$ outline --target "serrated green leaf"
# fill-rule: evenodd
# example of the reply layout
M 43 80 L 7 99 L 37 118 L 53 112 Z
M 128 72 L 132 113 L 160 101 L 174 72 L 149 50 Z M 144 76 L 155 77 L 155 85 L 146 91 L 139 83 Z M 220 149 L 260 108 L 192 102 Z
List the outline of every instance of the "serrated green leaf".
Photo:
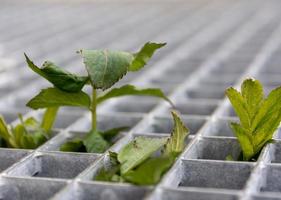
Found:
M 185 145 L 185 140 L 188 135 L 189 131 L 187 127 L 184 124 L 176 112 L 177 111 L 172 111 L 171 113 L 173 117 L 174 124 L 172 134 L 171 132 L 171 136 L 168 140 L 165 146 L 164 153 L 167 157 L 172 156 L 170 155 L 176 156 L 181 153 L 184 149 Z
M 164 146 L 167 141 L 167 138 L 153 138 L 141 137 L 137 137 L 132 141 L 122 148 L 118 154 L 118 161 L 120 162 L 121 166 L 121 175 L 125 174 L 130 170 L 136 167 L 150 156 L 159 149 Z
M 266 123 L 270 123 L 268 119 L 272 117 L 270 116 L 275 112 L 277 111 L 278 112 L 281 107 L 281 103 L 280 105 L 281 99 L 281 87 L 279 87 L 270 92 L 270 93 L 266 99 L 264 100 L 259 109 L 253 121 L 251 129 L 252 130 L 256 133 L 259 132 L 260 127 L 261 127 Z
M 60 147 L 60 151 L 69 152 L 86 152 L 86 148 L 81 139 L 74 139 L 70 141 L 65 143 Z
M 99 132 L 93 130 L 89 132 L 83 140 L 83 144 L 84 144 L 88 153 L 102 153 L 106 151 L 109 146 L 109 144 L 102 136 Z
M 83 61 L 87 69 L 92 86 L 96 89 L 100 89 L 104 90 L 109 88 L 122 78 L 127 72 L 129 66 L 133 59 L 132 54 L 126 52 L 118 51 L 112 51 L 106 50 L 102 51 L 98 50 L 79 50 L 83 58 Z
M 45 108 L 55 107 L 64 106 L 74 106 L 90 108 L 90 97 L 85 93 L 81 91 L 76 93 L 70 93 L 62 91 L 56 88 L 46 88 L 48 89 L 43 89 L 40 93 L 30 100 L 27 104 L 27 106 L 34 109 Z
M 125 85 L 119 88 L 115 88 L 111 90 L 102 96 L 98 97 L 97 99 L 97 103 L 99 104 L 111 98 L 119 97 L 124 96 L 130 95 L 145 96 L 149 96 L 161 98 L 167 101 L 172 105 L 173 105 L 172 103 L 165 95 L 161 90 L 162 89 L 154 88 L 139 89 L 132 85 Z
M 242 128 L 240 124 L 235 123 L 231 123 L 231 127 L 237 138 L 239 142 L 241 148 L 243 152 L 243 160 L 245 160 L 246 161 L 251 159 L 255 154 L 254 147 L 252 143 L 252 138 L 247 134 L 245 129 Z
M 174 161 L 175 160 L 171 157 L 153 157 L 155 158 L 150 158 L 145 161 L 138 167 L 134 170 L 131 170 L 122 176 L 125 180 L 138 185 L 152 185 L 157 184 L 160 180 L 163 174 L 170 168 Z
M 61 90 L 68 92 L 77 92 L 81 91 L 81 90 L 87 82 L 88 81 L 88 77 L 82 76 L 78 76 L 67 71 L 57 66 L 53 63 L 49 61 L 47 61 L 43 64 L 42 68 L 40 68 L 33 63 L 28 57 L 26 54 L 24 54 L 26 59 L 26 61 L 29 67 L 35 72 L 46 79 L 53 84 L 53 85 Z
M 129 67 L 129 71 L 137 71 L 144 67 L 153 55 L 156 50 L 160 48 L 161 48 L 167 44 L 165 43 L 155 43 L 147 42 L 141 49 L 139 52 L 134 54 L 134 58 L 130 66 Z
M 241 93 L 247 105 L 248 115 L 249 113 L 249 120 L 251 123 L 253 119 L 258 111 L 260 106 L 263 101 L 264 96 L 262 84 L 257 80 L 253 79 L 246 79 L 243 83 L 241 87 Z
M 142 68 L 152 56 L 155 51 L 165 45 L 164 43 L 160 44 L 155 43 L 151 43 L 147 42 L 142 48 L 139 52 L 134 54 L 129 52 L 120 51 L 100 50 L 87 50 L 83 49 L 78 52 L 81 54 L 89 76 L 90 81 L 92 85 L 95 89 L 100 89 L 104 90 L 109 88 L 117 82 L 129 71 L 136 71 Z
M 248 109 L 247 104 L 245 100 L 241 94 L 235 89 L 231 87 L 226 90 L 226 95 L 230 101 L 232 105 L 235 112 L 239 118 L 242 125 L 246 128 L 250 128 L 250 118 Z

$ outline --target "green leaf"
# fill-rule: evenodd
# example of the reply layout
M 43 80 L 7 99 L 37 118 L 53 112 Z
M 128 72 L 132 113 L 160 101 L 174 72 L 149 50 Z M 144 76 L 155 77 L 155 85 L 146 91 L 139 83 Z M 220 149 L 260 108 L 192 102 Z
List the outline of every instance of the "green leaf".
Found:
M 92 85 L 95 89 L 100 89 L 104 90 L 109 88 L 117 82 L 129 71 L 136 71 L 142 68 L 152 56 L 155 51 L 166 44 L 149 43 L 148 41 L 139 52 L 135 54 L 128 52 L 121 51 L 99 50 L 87 50 L 83 49 L 79 51 L 82 56 L 85 65 Z
M 105 132 L 101 132 L 102 137 L 107 141 L 110 141 L 121 132 L 126 130 L 130 127 L 116 127 L 118 128 L 114 128 L 104 131 Z
M 250 127 L 250 118 L 248 109 L 247 104 L 245 100 L 241 94 L 238 91 L 231 87 L 226 90 L 226 95 L 230 101 L 233 107 L 233 108 L 237 115 L 240 119 L 241 123 L 243 126 L 243 127 L 248 128 Z
M 129 66 L 133 59 L 132 54 L 126 52 L 118 51 L 112 51 L 106 50 L 102 51 L 98 50 L 79 50 L 83 58 L 83 61 L 87 69 L 92 86 L 96 89 L 101 89 L 105 90 L 105 89 L 109 88 L 123 77 L 127 72 Z
M 86 152 L 86 148 L 83 143 L 84 142 L 80 139 L 75 139 L 73 140 L 65 143 L 60 147 L 60 151 L 69 152 Z
M 97 102 L 99 104 L 103 102 L 108 99 L 117 97 L 129 95 L 148 96 L 158 97 L 163 99 L 167 101 L 172 105 L 173 105 L 172 103 L 165 95 L 161 90 L 162 89 L 155 88 L 137 89 L 135 86 L 131 85 L 125 85 L 119 88 L 115 88 L 111 90 L 102 96 L 98 97 Z
M 102 136 L 99 132 L 92 130 L 87 135 L 83 140 L 83 144 L 84 144 L 88 153 L 102 153 L 106 151 L 109 146 L 109 144 Z
M 157 184 L 160 180 L 163 174 L 170 168 L 174 161 L 175 160 L 171 157 L 153 157 L 155 158 L 150 158 L 145 161 L 139 166 L 134 170 L 131 170 L 122 176 L 125 180 L 138 185 L 152 185 Z
M 0 135 L 3 140 L 5 140 L 5 143 L 10 147 L 16 148 L 18 147 L 16 142 L 15 142 L 13 134 L 11 133 L 3 117 L 1 115 L 0 117 Z
M 256 114 L 260 106 L 263 101 L 264 96 L 263 92 L 263 88 L 261 84 L 258 80 L 252 79 L 246 79 L 243 83 L 241 87 L 241 91 L 243 98 L 244 98 L 247 105 L 247 109 L 249 114 L 249 118 L 251 122 L 252 121 Z
M 147 42 L 141 49 L 139 52 L 134 54 L 134 59 L 129 67 L 129 71 L 137 71 L 144 67 L 153 55 L 156 50 L 160 48 L 161 48 L 167 44 L 165 43 L 155 43 Z
M 40 68 L 33 63 L 28 57 L 26 54 L 24 54 L 26 59 L 26 61 L 29 67 L 35 72 L 46 79 L 53 84 L 53 85 L 61 90 L 68 92 L 77 92 L 81 91 L 81 90 L 87 82 L 88 81 L 88 77 L 80 76 L 78 76 L 67 71 L 57 66 L 53 63 L 49 61 L 47 61 L 43 64 L 42 68 Z
M 160 148 L 165 145 L 166 141 L 167 143 L 167 138 L 154 138 L 142 137 L 138 137 L 136 138 L 121 149 L 118 155 L 118 160 L 121 164 L 121 175 L 126 173 L 137 166 L 145 160 Z
M 270 120 L 269 120 L 274 112 L 279 112 L 280 107 L 281 109 L 281 103 L 280 105 L 281 99 L 281 87 L 279 87 L 270 92 L 270 93 L 268 96 L 261 105 L 258 112 L 255 117 L 253 121 L 252 128 L 253 131 L 257 133 L 260 132 L 259 129 L 263 129 L 262 128 L 265 123 L 270 123 Z
M 165 144 L 164 154 L 169 157 L 170 155 L 176 156 L 181 153 L 184 149 L 185 145 L 185 140 L 188 135 L 189 131 L 187 127 L 184 124 L 176 112 L 177 111 L 172 111 L 171 113 L 173 117 L 174 125 L 173 130 L 171 134 L 171 136 L 168 140 L 166 146 Z
M 246 160 L 250 160 L 255 154 L 254 149 L 252 142 L 252 138 L 247 134 L 245 129 L 242 128 L 240 124 L 235 123 L 231 123 L 231 127 L 235 134 L 238 140 L 243 153 L 243 160 L 248 161 Z
M 34 109 L 45 108 L 55 107 L 64 106 L 74 106 L 90 108 L 90 97 L 85 93 L 81 91 L 76 93 L 70 93 L 62 91 L 56 88 L 46 88 L 48 89 L 43 89 L 40 93 L 30 100 L 27 104 L 27 106 Z
M 45 133 L 49 133 L 52 128 L 56 118 L 59 107 L 50 107 L 45 110 L 45 111 L 41 125 L 41 127 L 47 132 Z

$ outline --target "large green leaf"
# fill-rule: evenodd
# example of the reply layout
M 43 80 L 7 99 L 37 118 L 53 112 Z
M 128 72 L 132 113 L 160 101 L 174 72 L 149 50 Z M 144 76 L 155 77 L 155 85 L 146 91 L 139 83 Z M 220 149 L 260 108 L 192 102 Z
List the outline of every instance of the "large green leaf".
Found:
M 87 82 L 88 81 L 88 77 L 82 76 L 78 76 L 67 71 L 55 65 L 54 63 L 47 61 L 43 64 L 42 68 L 40 68 L 33 63 L 28 57 L 26 54 L 24 54 L 26 59 L 26 61 L 29 67 L 35 72 L 46 79 L 53 84 L 53 85 L 61 90 L 69 92 L 79 92 Z
M 81 91 L 76 93 L 70 93 L 62 91 L 56 88 L 46 88 L 48 89 L 43 89 L 40 93 L 30 100 L 27 104 L 27 106 L 33 108 L 33 109 L 46 108 L 64 106 L 74 106 L 90 108 L 90 97 L 85 93 Z
M 167 44 L 165 43 L 155 43 L 147 42 L 141 49 L 138 53 L 133 54 L 134 56 L 134 58 L 130 66 L 129 67 L 129 71 L 137 71 L 144 67 L 153 55 L 156 50 L 160 48 L 161 48 Z
M 80 53 L 82 54 L 83 60 L 89 75 L 91 83 L 95 89 L 101 89 L 105 90 L 105 89 L 109 88 L 123 77 L 127 72 L 130 64 L 133 58 L 132 54 L 126 52 L 118 51 L 112 51 L 106 50 L 102 51 L 98 50 L 81 50 Z
M 155 51 L 166 44 L 151 43 L 147 42 L 138 53 L 133 53 L 121 51 L 99 50 L 87 50 L 83 49 L 78 52 L 82 55 L 83 60 L 89 75 L 90 80 L 92 84 L 95 89 L 100 89 L 104 90 L 109 88 L 117 82 L 129 71 L 136 71 L 142 68 L 152 56 Z
M 165 145 L 166 141 L 167 143 L 167 138 L 155 138 L 141 137 L 137 137 L 132 141 L 122 148 L 118 154 L 118 160 L 121 164 L 121 175 L 126 173 L 130 170 L 136 167 L 150 156 L 160 148 Z
M 176 156 L 181 153 L 184 149 L 185 145 L 185 140 L 188 135 L 189 131 L 187 127 L 184 124 L 176 112 L 177 111 L 173 111 L 170 113 L 172 113 L 174 124 L 173 130 L 171 134 L 171 136 L 168 140 L 167 144 L 165 146 L 164 154 L 169 157 L 170 156 Z
M 132 183 L 139 185 L 152 185 L 157 184 L 160 180 L 163 174 L 170 168 L 174 161 L 175 160 L 171 157 L 152 157 L 154 158 L 150 158 L 145 161 L 138 167 L 134 170 L 129 171 L 125 174 L 123 176 L 124 179 Z
M 104 139 L 100 133 L 94 130 L 93 130 L 89 132 L 83 140 L 83 144 L 84 144 L 88 153 L 102 153 L 106 151 L 109 146 L 109 143 Z
M 161 98 L 167 101 L 171 104 L 173 103 L 165 96 L 165 94 L 160 90 L 162 89 L 154 88 L 139 89 L 132 85 L 125 85 L 119 88 L 115 88 L 111 90 L 102 96 L 98 97 L 97 99 L 97 103 L 99 104 L 111 98 L 124 96 L 128 95 L 147 96 L 151 96 Z

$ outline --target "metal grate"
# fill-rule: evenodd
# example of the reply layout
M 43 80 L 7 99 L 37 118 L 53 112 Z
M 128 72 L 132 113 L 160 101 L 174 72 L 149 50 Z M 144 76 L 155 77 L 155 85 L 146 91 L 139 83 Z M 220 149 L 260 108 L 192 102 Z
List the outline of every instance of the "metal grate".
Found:
M 0 199 L 26 199 L 30 200 L 47 199 L 61 200 L 65 199 L 86 200 L 91 199 L 114 200 L 123 199 L 188 200 L 216 200 L 281 199 L 281 135 L 278 130 L 275 135 L 276 143 L 268 145 L 263 151 L 257 162 L 243 162 L 225 161 L 226 155 L 239 153 L 239 146 L 228 125 L 229 121 L 238 120 L 224 95 L 225 88 L 232 85 L 238 87 L 243 79 L 248 76 L 254 76 L 264 84 L 267 92 L 281 83 L 281 23 L 280 2 L 276 0 L 263 1 L 259 0 L 237 1 L 226 0 L 154 1 L 80 1 L 43 1 L 39 3 L 35 1 L 13 1 L 0 1 L 0 65 L 0 113 L 12 124 L 16 123 L 16 114 L 20 112 L 40 118 L 42 112 L 28 110 L 25 106 L 26 100 L 48 84 L 31 72 L 25 65 L 22 53 L 26 52 L 37 62 L 49 59 L 74 71 L 80 71 L 81 60 L 73 56 L 75 51 L 80 48 L 109 48 L 127 50 L 132 50 L 147 41 L 168 41 L 168 46 L 157 55 L 150 65 L 138 74 L 131 74 L 119 84 L 131 82 L 139 86 L 153 86 L 160 87 L 168 94 L 182 114 L 182 118 L 191 131 L 185 151 L 156 187 L 139 187 L 128 184 L 109 183 L 93 181 L 93 176 L 106 160 L 106 154 L 59 153 L 59 146 L 77 135 L 83 135 L 90 127 L 90 115 L 83 110 L 66 108 L 61 109 L 55 128 L 53 138 L 36 150 L 29 151 L 0 148 Z M 167 103 L 151 98 L 127 97 L 113 100 L 100 107 L 99 129 L 106 129 L 116 126 L 131 126 L 130 130 L 118 137 L 110 150 L 117 151 L 136 136 L 164 137 L 170 133 L 172 124 Z

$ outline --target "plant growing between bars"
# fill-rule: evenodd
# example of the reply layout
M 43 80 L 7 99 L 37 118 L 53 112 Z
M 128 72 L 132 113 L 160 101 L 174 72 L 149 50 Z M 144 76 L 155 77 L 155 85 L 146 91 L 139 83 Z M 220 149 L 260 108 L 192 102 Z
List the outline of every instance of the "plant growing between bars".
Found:
M 272 138 L 275 131 L 278 127 L 280 123 L 281 119 L 281 86 L 271 91 L 267 98 L 264 97 L 263 88 L 262 84 L 257 80 L 250 78 L 245 80 L 244 80 L 241 86 L 241 92 L 239 92 L 235 89 L 231 87 L 226 90 L 226 95 L 230 101 L 232 105 L 235 112 L 240 120 L 240 124 L 232 122 L 230 125 L 239 142 L 242 152 L 238 159 L 245 161 L 252 161 L 256 160 L 264 146 L 268 143 L 272 142 Z
M 94 179 L 99 181 L 122 182 L 127 182 L 139 185 L 153 185 L 159 182 L 162 176 L 172 165 L 179 154 L 183 151 L 185 144 L 185 140 L 189 131 L 185 126 L 176 112 L 172 110 L 173 123 L 174 121 L 174 127 L 170 137 L 159 138 L 141 137 L 137 137 L 132 141 L 123 147 L 118 153 L 114 152 L 109 152 L 108 159 L 108 163 L 103 166 L 94 178 Z M 160 156 L 156 153 L 161 149 Z
M 36 148 L 45 142 L 50 138 L 52 133 L 51 129 L 55 120 L 56 115 L 57 111 L 57 108 L 48 108 L 45 112 L 44 116 L 41 123 L 36 120 L 34 117 L 29 117 L 25 120 L 20 113 L 19 116 L 20 123 L 14 126 L 10 125 L 7 125 L 3 117 L 0 115 L 0 146 L 3 147 L 15 148 L 28 149 L 34 149 Z
M 71 151 L 99 153 L 103 152 L 109 147 L 111 139 L 117 135 L 121 131 L 126 127 L 119 127 L 105 131 L 99 131 L 97 125 L 97 106 L 109 99 L 127 95 L 152 96 L 161 98 L 171 103 L 169 99 L 164 94 L 160 89 L 154 88 L 139 89 L 132 85 L 127 85 L 117 88 L 109 89 L 118 81 L 129 72 L 135 72 L 143 68 L 157 49 L 163 47 L 166 43 L 153 43 L 147 42 L 138 53 L 133 53 L 121 51 L 101 50 L 87 50 L 83 49 L 77 52 L 82 56 L 88 76 L 80 76 L 64 70 L 53 63 L 48 61 L 44 62 L 42 68 L 37 67 L 25 54 L 28 65 L 32 70 L 52 83 L 54 87 L 50 88 L 44 89 L 27 103 L 27 106 L 36 109 L 48 108 L 57 109 L 62 106 L 73 106 L 86 108 L 91 112 L 92 120 L 92 127 L 88 134 L 83 138 L 77 138 L 68 142 L 61 146 L 61 151 Z M 82 91 L 83 87 L 88 84 L 92 87 L 92 92 L 91 97 L 86 93 Z M 106 91 L 101 94 L 96 93 L 99 90 Z

